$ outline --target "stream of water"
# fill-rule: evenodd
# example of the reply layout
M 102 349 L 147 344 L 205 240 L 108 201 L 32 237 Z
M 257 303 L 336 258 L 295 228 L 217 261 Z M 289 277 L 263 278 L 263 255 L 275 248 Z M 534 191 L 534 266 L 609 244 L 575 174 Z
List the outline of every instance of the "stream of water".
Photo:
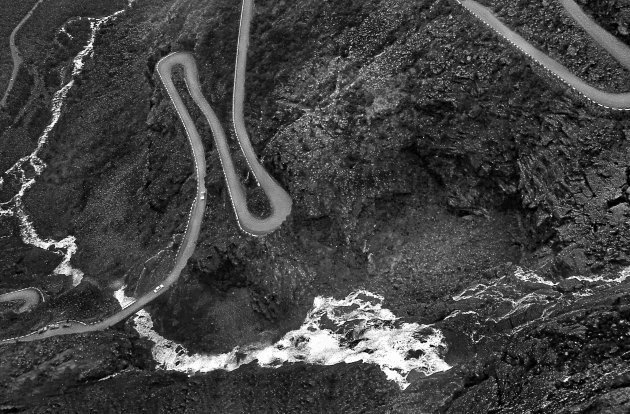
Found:
M 77 252 L 76 238 L 70 235 L 60 240 L 55 240 L 41 237 L 37 232 L 30 218 L 25 210 L 24 201 L 24 194 L 35 184 L 36 178 L 44 171 L 46 164 L 38 155 L 47 141 L 52 131 L 60 119 L 65 100 L 74 83 L 74 78 L 82 72 L 85 59 L 93 55 L 94 41 L 101 26 L 119 15 L 125 10 L 119 10 L 111 15 L 100 18 L 89 18 L 91 34 L 86 46 L 73 58 L 73 68 L 70 80 L 53 94 L 51 109 L 51 120 L 38 138 L 36 147 L 30 154 L 21 158 L 0 177 L 0 188 L 5 184 L 5 180 L 11 179 L 19 181 L 19 191 L 8 201 L 0 204 L 0 217 L 14 217 L 18 220 L 22 239 L 24 243 L 43 249 L 51 250 L 63 257 L 62 262 L 54 269 L 53 273 L 67 276 L 72 278 L 72 285 L 77 286 L 83 278 L 83 272 L 71 265 L 71 258 Z M 134 0 L 129 0 L 130 6 Z
M 277 368 L 286 363 L 302 362 L 311 364 L 328 365 L 361 361 L 365 363 L 378 365 L 388 379 L 395 382 L 402 390 L 408 386 L 407 375 L 415 369 L 429 375 L 452 368 L 442 359 L 447 347 L 442 332 L 432 326 L 413 323 L 403 323 L 389 310 L 382 307 L 384 297 L 361 289 L 342 299 L 318 296 L 314 300 L 313 305 L 301 326 L 296 330 L 288 332 L 276 343 L 259 343 L 233 349 L 229 352 L 221 354 L 207 354 L 191 353 L 182 345 L 163 337 L 154 330 L 151 315 L 143 309 L 134 316 L 134 326 L 141 336 L 154 342 L 152 353 L 160 369 L 184 372 L 189 374 L 221 370 L 232 371 L 243 365 L 256 361 L 260 367 Z M 123 308 L 135 300 L 126 296 L 122 287 L 114 294 Z

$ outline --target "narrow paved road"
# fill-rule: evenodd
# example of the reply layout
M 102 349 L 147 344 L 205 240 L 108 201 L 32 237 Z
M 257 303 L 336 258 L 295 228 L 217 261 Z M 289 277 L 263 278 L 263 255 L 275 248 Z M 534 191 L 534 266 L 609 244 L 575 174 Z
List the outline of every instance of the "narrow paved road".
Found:
M 580 26 L 601 46 L 606 50 L 621 64 L 630 71 L 630 47 L 612 35 L 600 26 L 581 9 L 579 5 L 572 0 L 560 0 L 560 1 L 568 15 L 574 19 L 576 23 Z
M 175 52 L 161 59 L 157 64 L 157 71 L 185 128 L 193 153 L 197 182 L 197 194 L 190 213 L 184 236 L 175 260 L 175 265 L 164 281 L 150 292 L 146 294 L 114 315 L 96 323 L 88 324 L 78 321 L 65 321 L 53 324 L 25 336 L 1 340 L 0 343 L 38 340 L 54 336 L 89 332 L 106 329 L 135 313 L 163 293 L 177 281 L 182 271 L 195 249 L 204 213 L 206 200 L 205 177 L 206 165 L 203 145 L 199 133 L 172 80 L 173 69 L 177 66 L 183 66 L 186 84 L 190 95 L 205 115 L 211 127 L 225 176 L 232 203 L 241 229 L 255 236 L 267 234 L 277 229 L 290 213 L 292 202 L 290 197 L 264 169 L 257 159 L 245 130 L 243 118 L 243 108 L 245 72 L 245 63 L 252 9 L 252 0 L 244 0 L 241 18 L 238 50 L 236 64 L 233 103 L 233 118 L 239 143 L 249 165 L 269 200 L 273 210 L 271 216 L 265 219 L 256 218 L 248 211 L 245 194 L 235 170 L 227 142 L 226 136 L 218 118 L 203 95 L 198 77 L 198 70 L 193 54 L 186 52 Z
M 195 249 L 205 209 L 205 196 L 206 192 L 204 179 L 206 170 L 205 153 L 202 141 L 190 116 L 184 106 L 171 78 L 173 67 L 179 64 L 184 65 L 186 72 L 186 82 L 189 89 L 198 83 L 195 61 L 191 54 L 183 53 L 176 53 L 165 57 L 158 62 L 157 67 L 158 73 L 185 126 L 193 154 L 197 181 L 197 193 L 191 209 L 185 233 L 176 256 L 174 266 L 164 281 L 150 292 L 146 294 L 119 312 L 97 323 L 88 324 L 78 321 L 66 321 L 52 324 L 36 332 L 23 336 L 0 341 L 2 343 L 17 341 L 34 341 L 54 336 L 89 332 L 106 329 L 135 313 L 163 293 L 177 281 L 188 260 Z
M 44 301 L 44 297 L 42 293 L 39 289 L 35 288 L 27 288 L 3 294 L 0 294 L 0 303 L 6 302 L 17 301 L 22 301 L 25 303 L 18 309 L 18 313 L 24 312 L 30 309 L 40 303 L 40 301 Z
M 624 110 L 630 110 L 630 93 L 611 93 L 599 90 L 589 85 L 581 79 L 573 74 L 564 66 L 530 44 L 521 36 L 504 25 L 489 9 L 473 0 L 457 0 L 460 4 L 500 35 L 576 91 L 595 103 L 611 109 Z M 628 61 L 627 56 L 620 60 L 618 56 L 626 54 L 630 51 L 627 46 L 617 40 L 587 16 L 583 12 L 576 3 L 571 0 L 562 0 L 563 5 L 570 16 L 574 18 L 599 44 L 603 46 L 625 66 Z
M 12 74 L 6 89 L 0 102 L 0 107 L 4 107 L 6 104 L 6 100 L 13 86 L 17 76 L 18 72 L 23 60 L 15 43 L 15 38 L 19 30 L 32 15 L 35 10 L 44 0 L 38 0 L 37 2 L 25 16 L 18 24 L 10 34 L 9 43 L 10 48 L 13 62 L 13 67 Z
M 247 54 L 249 42 L 249 36 L 253 7 L 253 0 L 243 0 L 242 7 L 235 68 L 232 112 L 234 128 L 239 145 L 255 178 L 268 197 L 272 212 L 268 217 L 263 219 L 253 216 L 247 208 L 245 193 L 234 170 L 225 140 L 223 138 L 219 144 L 217 131 L 213 130 L 215 141 L 220 151 L 222 163 L 233 206 L 240 228 L 247 233 L 256 236 L 262 236 L 276 229 L 286 220 L 292 209 L 292 200 L 290 196 L 264 168 L 259 162 L 255 154 L 245 126 L 243 105 L 245 94 L 245 79 Z

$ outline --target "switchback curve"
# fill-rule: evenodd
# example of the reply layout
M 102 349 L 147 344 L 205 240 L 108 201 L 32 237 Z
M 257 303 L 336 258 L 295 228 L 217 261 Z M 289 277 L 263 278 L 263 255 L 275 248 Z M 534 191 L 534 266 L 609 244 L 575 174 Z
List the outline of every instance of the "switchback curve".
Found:
M 192 205 L 184 235 L 177 253 L 173 268 L 163 282 L 155 288 L 115 314 L 98 322 L 87 324 L 76 320 L 63 321 L 49 325 L 37 331 L 24 336 L 1 340 L 0 343 L 33 341 L 55 336 L 90 332 L 106 329 L 134 314 L 167 290 L 178 280 L 181 273 L 195 249 L 205 209 L 206 200 L 205 175 L 206 168 L 204 147 L 200 137 L 189 114 L 185 109 L 172 81 L 172 70 L 175 65 L 181 64 L 185 65 L 187 86 L 191 90 L 191 83 L 197 82 L 196 66 L 191 54 L 182 53 L 178 54 L 172 54 L 160 60 L 157 65 L 158 73 L 186 128 L 188 138 L 193 154 L 197 183 L 197 193 Z
M 199 134 L 172 80 L 173 68 L 183 65 L 187 89 L 206 117 L 212 129 L 234 209 L 241 229 L 252 235 L 261 236 L 277 229 L 290 213 L 292 202 L 290 197 L 264 169 L 257 160 L 245 129 L 243 118 L 244 81 L 245 63 L 252 9 L 252 0 L 244 0 L 240 26 L 233 101 L 234 112 L 233 119 L 239 143 L 250 167 L 268 197 L 273 210 L 271 216 L 265 219 L 256 218 L 247 210 L 245 194 L 236 173 L 230 153 L 225 134 L 218 118 L 203 95 L 199 82 L 197 65 L 192 54 L 187 52 L 178 52 L 172 53 L 161 59 L 155 67 L 184 126 L 193 154 L 197 183 L 197 194 L 192 206 L 184 235 L 175 259 L 175 265 L 165 280 L 154 289 L 112 316 L 95 323 L 88 324 L 78 321 L 71 320 L 54 323 L 28 335 L 0 340 L 0 344 L 9 342 L 32 341 L 54 336 L 89 332 L 106 329 L 135 313 L 164 292 L 176 282 L 196 246 L 205 209 L 206 200 L 205 175 L 206 167 L 204 147 Z
M 39 289 L 31 287 L 32 288 L 27 288 L 18 290 L 3 294 L 0 294 L 0 303 L 15 301 L 23 301 L 24 303 L 18 310 L 18 314 L 27 311 L 41 302 L 45 301 L 43 293 Z
M 267 218 L 261 219 L 252 215 L 247 208 L 244 190 L 233 173 L 226 170 L 226 163 L 222 160 L 233 206 L 240 228 L 249 234 L 256 236 L 262 236 L 276 229 L 284 222 L 291 211 L 292 205 L 292 200 L 290 196 L 264 168 L 257 159 L 245 127 L 244 113 L 245 80 L 247 52 L 249 43 L 249 35 L 253 9 L 253 0 L 243 0 L 241 14 L 234 79 L 234 86 L 232 107 L 233 125 L 238 142 L 250 169 L 257 181 L 268 197 L 272 212 Z M 215 132 L 215 142 L 217 137 Z

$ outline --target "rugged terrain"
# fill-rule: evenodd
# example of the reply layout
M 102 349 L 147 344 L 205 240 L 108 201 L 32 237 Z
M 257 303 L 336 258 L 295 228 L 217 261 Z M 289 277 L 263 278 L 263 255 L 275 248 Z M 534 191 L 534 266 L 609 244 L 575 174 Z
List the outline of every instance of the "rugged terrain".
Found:
M 98 411 L 104 407 L 149 412 L 447 412 L 628 412 L 629 404 L 630 311 L 626 286 L 580 281 L 569 276 L 613 275 L 630 263 L 630 208 L 621 193 L 630 163 L 628 114 L 600 108 L 581 98 L 487 29 L 453 0 L 301 0 L 281 1 L 257 0 L 248 60 L 246 118 L 255 148 L 266 167 L 294 198 L 294 213 L 280 230 L 266 238 L 254 239 L 238 231 L 208 127 L 197 113 L 207 152 L 208 206 L 198 248 L 178 285 L 149 307 L 159 333 L 196 351 L 224 352 L 238 345 L 274 339 L 300 324 L 316 295 L 342 297 L 359 287 L 385 296 L 386 306 L 407 322 L 436 323 L 446 334 L 451 370 L 428 377 L 413 372 L 410 387 L 401 392 L 376 366 L 358 363 L 327 366 L 292 364 L 272 371 L 251 364 L 229 373 L 219 371 L 190 377 L 155 370 L 147 343 L 127 324 L 107 332 L 0 347 L 0 408 L 10 411 Z M 124 280 L 131 295 L 151 285 L 139 278 L 159 278 L 158 266 L 146 262 L 182 231 L 194 192 L 191 158 L 184 131 L 154 70 L 159 58 L 175 50 L 191 50 L 198 60 L 204 92 L 227 128 L 230 118 L 231 89 L 240 3 L 222 0 L 140 0 L 97 34 L 93 59 L 89 59 L 41 156 L 48 166 L 26 197 L 26 208 L 42 238 L 76 236 L 79 249 L 72 261 L 87 277 L 74 291 L 64 279 L 48 276 L 61 259 L 56 254 L 22 244 L 16 220 L 0 217 L 0 289 L 37 285 L 50 297 L 50 304 L 25 316 L 2 312 L 2 328 L 20 331 L 63 313 L 94 318 L 119 306 L 111 299 L 112 283 Z M 123 7 L 122 1 L 101 10 L 93 0 L 72 8 L 73 1 L 45 1 L 18 40 L 26 63 L 0 121 L 0 166 L 3 172 L 30 149 L 47 121 L 50 98 L 87 35 L 87 22 L 75 16 L 103 16 Z M 565 16 L 554 1 L 497 1 L 487 2 L 507 24 L 594 85 L 607 90 L 630 90 L 630 74 L 603 52 Z M 502 295 L 531 293 L 541 301 L 502 319 L 506 311 L 494 296 L 455 302 L 452 298 L 476 283 L 494 284 Z M 630 6 L 621 0 L 597 0 L 584 9 L 627 44 Z M 522 266 L 559 285 L 517 281 L 515 265 Z M 264 204 L 241 159 L 238 163 L 254 204 Z M 482 319 L 446 318 L 456 311 L 478 311 Z M 7 180 L 0 193 L 4 202 L 14 186 Z M 57 30 L 68 20 L 72 39 Z

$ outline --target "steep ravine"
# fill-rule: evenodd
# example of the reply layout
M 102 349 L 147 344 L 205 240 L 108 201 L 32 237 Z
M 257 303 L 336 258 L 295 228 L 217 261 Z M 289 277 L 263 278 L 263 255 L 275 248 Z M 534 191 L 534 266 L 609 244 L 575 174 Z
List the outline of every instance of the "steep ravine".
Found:
M 276 1 L 257 0 L 248 65 L 246 119 L 256 150 L 267 168 L 294 198 L 294 214 L 278 232 L 258 240 L 238 232 L 208 128 L 202 126 L 207 152 L 208 206 L 198 248 L 176 288 L 149 307 L 157 332 L 194 352 L 223 353 L 237 346 L 261 341 L 274 342 L 301 325 L 316 296 L 343 298 L 361 287 L 384 297 L 383 305 L 407 323 L 438 324 L 447 338 L 449 371 L 427 377 L 413 372 L 403 393 L 374 365 L 357 363 L 321 366 L 298 363 L 271 369 L 250 364 L 229 373 L 218 371 L 193 376 L 153 371 L 148 343 L 137 338 L 130 323 L 110 332 L 0 347 L 2 404 L 23 408 L 64 407 L 67 411 L 107 405 L 127 410 L 167 403 L 172 411 L 261 412 L 354 412 L 475 411 L 575 407 L 622 407 L 626 392 L 625 369 L 625 284 L 580 281 L 569 276 L 612 275 L 630 264 L 627 221 L 630 209 L 620 198 L 628 164 L 628 116 L 594 107 L 559 84 L 451 1 Z M 97 294 L 110 298 L 114 282 L 125 281 L 132 295 L 145 263 L 145 278 L 160 278 L 149 259 L 181 232 L 194 191 L 191 160 L 183 130 L 153 70 L 158 58 L 174 50 L 193 50 L 199 64 L 205 95 L 228 127 L 239 4 L 222 0 L 137 0 L 132 10 L 98 32 L 94 49 L 41 156 L 49 166 L 25 197 L 28 212 L 42 236 L 60 238 L 74 234 L 79 248 L 72 262 L 85 273 L 85 281 L 72 296 L 71 306 Z M 555 6 L 506 1 L 499 16 L 528 22 L 522 34 L 541 33 L 567 66 L 593 68 L 581 74 L 589 81 L 622 87 L 630 78 L 613 60 L 580 49 L 566 54 L 572 43 L 591 43 Z M 47 276 L 56 265 L 47 252 L 22 247 L 15 237 L 15 224 L 2 222 L 0 241 L 15 250 L 11 260 L 1 255 L 3 288 L 14 288 L 44 278 L 53 297 L 69 287 Z M 18 120 L 20 131 L 36 131 L 41 122 L 36 102 Z M 609 8 L 622 7 L 612 0 L 590 6 L 595 17 L 611 28 Z M 555 285 L 519 279 L 516 264 L 536 271 L 536 276 Z M 67 353 L 73 353 L 83 363 L 58 365 Z M 491 287 L 480 297 L 468 297 L 479 283 Z M 257 191 L 243 172 L 242 178 L 253 194 Z M 33 380 L 10 383 L 13 374 Z M 15 132 L 5 129 L 0 142 Z M 21 320 L 4 313 L 13 325 Z M 123 371 L 101 383 L 95 380 Z M 558 302 L 550 315 L 545 306 Z M 545 401 L 539 390 L 550 389 Z

